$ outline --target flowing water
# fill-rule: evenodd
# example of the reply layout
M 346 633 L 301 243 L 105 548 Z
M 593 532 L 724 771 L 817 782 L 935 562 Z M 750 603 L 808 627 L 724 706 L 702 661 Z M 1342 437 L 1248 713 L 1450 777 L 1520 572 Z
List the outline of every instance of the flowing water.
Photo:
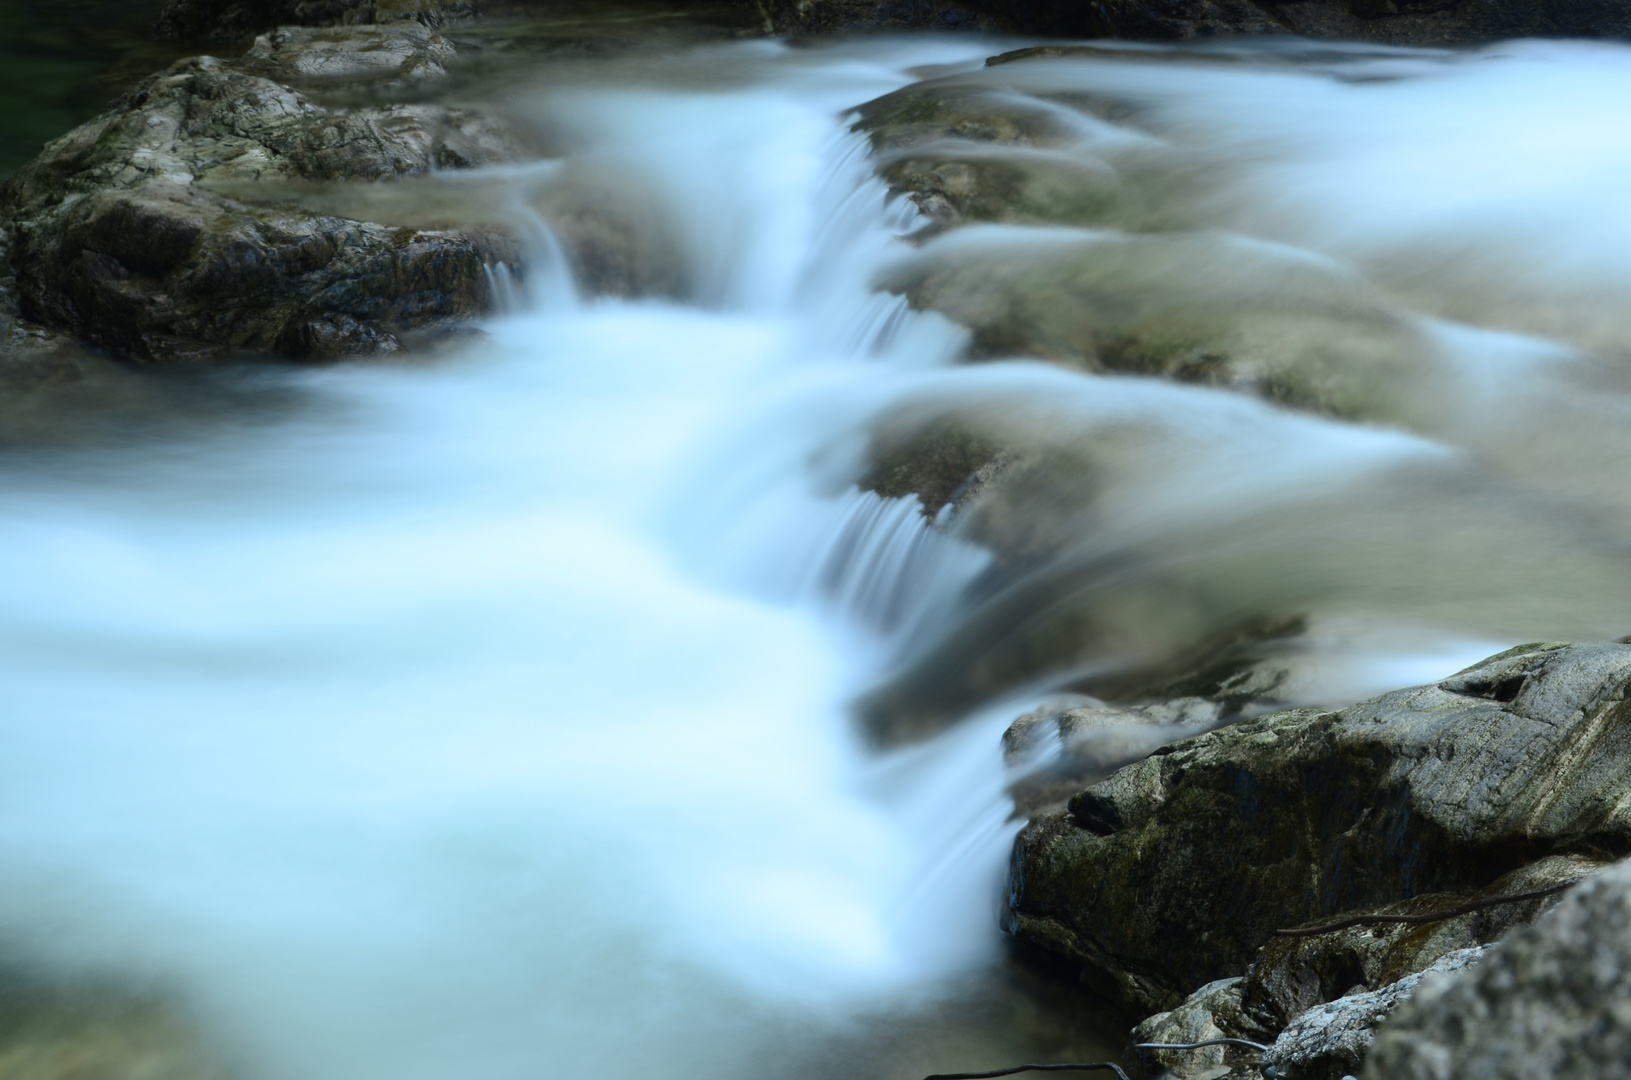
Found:
M 1082 671 L 984 663 L 1058 595 L 1102 597 L 1107 661 L 1182 639 L 1169 629 L 1287 610 L 1307 618 L 1299 699 L 1334 702 L 1437 675 L 1519 638 L 1612 636 L 1628 629 L 1625 366 L 1631 340 L 1618 299 L 1631 284 L 1620 99 L 1631 94 L 1631 52 L 1607 46 L 1524 45 L 1477 54 L 1131 50 L 983 70 L 1005 43 L 958 38 L 872 41 L 810 50 L 757 40 L 510 76 L 504 100 L 561 163 L 435 181 L 530 229 L 532 261 L 483 341 L 427 361 L 233 372 L 182 383 L 48 442 L 15 440 L 0 457 L 1 939 L 10 961 L 56 977 L 124 980 L 175 1001 L 238 1075 L 257 1078 L 886 1077 L 1114 1052 L 1119 1030 L 1004 963 L 996 915 L 1011 835 L 999 734 L 1036 696 L 1074 683 Z M 1378 365 L 1342 417 L 1282 408 L 1237 391 L 1023 362 L 961 366 L 969 332 L 874 287 L 902 274 L 972 264 L 983 281 L 1087 244 L 1156 304 L 1307 317 L 1293 337 L 1338 342 L 1380 325 L 1381 347 L 1352 354 L 1293 350 L 1290 363 Z M 888 197 L 847 110 L 930 74 L 1080 117 L 1079 139 L 1051 153 L 1172 182 L 1162 273 L 1140 275 L 1136 232 L 1010 223 L 908 244 L 917 211 Z M 1057 446 L 1090 445 L 1091 465 L 1047 488 L 1057 538 L 1016 570 L 950 513 L 931 529 L 915 503 L 857 491 L 874 433 L 900 417 L 954 412 Z M 669 299 L 596 299 L 570 279 L 546 228 L 560 188 L 610 176 L 632 191 L 678 267 Z M 961 722 L 889 750 L 855 723 L 854 701 L 882 683 Z M 971 669 L 1005 672 L 995 685 L 958 682 Z

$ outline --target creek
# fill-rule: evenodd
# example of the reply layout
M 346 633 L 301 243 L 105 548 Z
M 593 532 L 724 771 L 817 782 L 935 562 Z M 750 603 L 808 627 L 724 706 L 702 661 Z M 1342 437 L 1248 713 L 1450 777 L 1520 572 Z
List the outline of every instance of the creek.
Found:
M 62 977 L 128 981 L 174 1000 L 239 1075 L 270 1080 L 592 1077 L 884 1077 L 1115 1054 L 1123 1033 L 1077 998 L 1006 962 L 997 918 L 1013 823 L 999 739 L 1011 719 L 1082 672 L 1018 666 L 995 686 L 958 680 L 1025 633 L 1025 597 L 1105 596 L 1110 643 L 1176 650 L 1197 631 L 1266 612 L 1305 615 L 1294 700 L 1328 705 L 1435 677 L 1520 639 L 1613 637 L 1631 630 L 1628 386 L 1631 205 L 1622 197 L 1631 52 L 1611 46 L 1521 44 L 1466 54 L 1286 47 L 1134 50 L 982 68 L 1003 41 L 925 37 L 804 48 L 747 40 L 515 74 L 502 95 L 568 169 L 626 179 L 680 260 L 682 288 L 671 299 L 595 299 L 574 284 L 532 195 L 556 166 L 435 179 L 527 224 L 535 243 L 525 280 L 494 269 L 510 300 L 478 340 L 425 359 L 178 375 L 139 399 L 84 403 L 61 438 L 10 438 L 0 458 L 0 874 L 0 937 L 13 961 Z M 875 286 L 901 276 L 969 267 L 978 286 L 1086 245 L 1123 260 L 1096 302 L 1176 314 L 1245 312 L 1246 342 L 1292 367 L 1363 375 L 1336 415 L 1285 408 L 1241 391 L 1027 362 L 963 365 L 970 332 Z M 908 244 L 918 212 L 888 195 L 848 110 L 926 77 L 960 81 L 1072 117 L 1080 136 L 1056 154 L 1155 182 L 1167 201 L 1145 226 L 1002 224 Z M 857 491 L 874 429 L 909 412 L 976 412 L 1089 454 L 1093 467 L 1063 474 L 1036 511 L 1066 538 L 1016 570 L 901 501 Z M 879 749 L 853 705 L 882 685 L 940 717 L 931 736 Z M 1123 237 L 1187 242 L 1148 265 Z

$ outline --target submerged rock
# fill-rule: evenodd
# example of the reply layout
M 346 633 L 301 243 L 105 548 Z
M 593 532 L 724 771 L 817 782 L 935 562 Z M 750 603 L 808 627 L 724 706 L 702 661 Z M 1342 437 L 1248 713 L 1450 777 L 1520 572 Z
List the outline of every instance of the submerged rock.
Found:
M 1309 412 L 1422 425 L 1430 418 L 1420 404 L 1436 400 L 1434 345 L 1419 325 L 1396 311 L 1354 272 L 1314 255 L 1239 237 L 1210 233 L 1127 233 L 1077 229 L 983 225 L 967 227 L 937 238 L 883 274 L 880 285 L 909 298 L 915 308 L 937 311 L 972 330 L 976 358 L 1033 356 L 1092 371 L 1150 375 L 1238 390 Z
M 1631 770 L 1630 645 L 1525 646 L 1499 655 L 1441 683 L 1388 694 L 1337 713 L 1301 710 L 1265 716 L 1170 746 L 1076 795 L 1065 812 L 1039 816 L 1016 840 L 1006 925 L 1018 938 L 1080 966 L 1085 981 L 1130 1011 L 1173 1009 L 1196 986 L 1245 972 L 1274 931 L 1433 893 L 1467 896 L 1546 856 L 1616 857 L 1631 849 L 1631 812 L 1622 787 Z
M 1631 1076 L 1631 863 L 1622 862 L 1571 891 L 1555 908 L 1502 942 L 1479 966 L 1426 986 L 1381 1029 L 1363 1075 L 1368 1080 L 1457 1080 L 1467 1076 L 1499 1080 L 1617 1080 Z
M 206 359 L 242 350 L 308 358 L 395 351 L 410 335 L 434 333 L 486 312 L 490 304 L 488 266 L 519 261 L 514 241 L 494 230 L 447 230 L 395 227 L 311 212 L 293 204 L 254 201 L 257 186 L 278 181 L 382 181 L 424 174 L 434 166 L 457 167 L 503 160 L 511 153 L 507 134 L 489 119 L 469 111 L 422 103 L 350 109 L 326 109 L 281 84 L 204 56 L 180 62 L 140 84 L 109 112 L 56 140 L 0 189 L 0 226 L 8 230 L 20 312 L 32 320 L 143 360 Z
M 866 134 L 892 195 L 910 197 L 929 222 L 919 238 L 962 224 L 984 222 L 1031 224 L 1050 223 L 1136 229 L 1171 228 L 1183 223 L 1171 217 L 1171 171 L 1143 167 L 1165 159 L 1163 146 L 1134 126 L 1135 111 L 1129 103 L 1090 93 L 1074 92 L 1063 102 L 1017 92 L 989 73 L 975 72 L 925 80 L 861 105 L 855 112 L 854 130 Z

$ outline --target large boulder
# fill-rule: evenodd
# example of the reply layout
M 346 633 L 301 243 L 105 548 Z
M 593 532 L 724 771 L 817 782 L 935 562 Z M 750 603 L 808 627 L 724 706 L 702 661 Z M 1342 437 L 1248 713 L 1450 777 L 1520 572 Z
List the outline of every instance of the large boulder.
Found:
M 1624 789 L 1631 767 L 1631 645 L 1530 645 L 1505 652 L 1438 684 L 1391 693 L 1338 712 L 1300 710 L 1268 715 L 1169 746 L 1075 796 L 1066 810 L 1035 819 L 1016 840 L 1006 924 L 1016 937 L 1079 966 L 1085 981 L 1136 1015 L 1176 1007 L 1195 986 L 1246 972 L 1276 931 L 1433 894 L 1436 911 L 1515 886 L 1510 876 L 1547 857 L 1578 856 L 1587 863 L 1631 852 L 1631 806 Z
M 415 229 L 313 212 L 290 200 L 256 197 L 278 185 L 391 181 L 504 159 L 511 151 L 503 129 L 471 111 L 428 104 L 328 109 L 279 83 L 206 56 L 182 61 L 135 87 L 110 111 L 51 143 L 0 190 L 0 226 L 9 234 L 20 314 L 34 322 L 77 335 L 128 357 L 145 360 L 210 358 L 237 352 L 271 352 L 299 358 L 394 351 L 414 336 L 442 332 L 489 310 L 491 265 L 519 259 L 515 243 L 497 230 Z M 278 47 L 268 41 L 256 62 L 271 63 Z
M 1487 1080 L 1621 1080 L 1631 1076 L 1631 863 L 1620 863 L 1575 889 L 1554 909 L 1502 943 L 1477 967 L 1423 988 L 1382 1027 L 1363 1075 L 1368 1080 L 1456 1080 L 1468 1076 Z

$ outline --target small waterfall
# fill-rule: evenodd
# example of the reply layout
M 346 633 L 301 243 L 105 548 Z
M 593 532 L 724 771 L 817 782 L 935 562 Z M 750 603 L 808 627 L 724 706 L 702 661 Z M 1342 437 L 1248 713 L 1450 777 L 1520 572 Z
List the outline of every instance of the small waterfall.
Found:
M 958 602 L 962 589 L 990 562 L 988 552 L 938 532 L 924 517 L 917 497 L 886 499 L 872 492 L 853 490 L 843 497 L 834 516 L 836 527 L 814 563 L 812 587 L 847 620 L 868 629 L 894 647 L 921 639 L 926 630 L 947 617 Z

